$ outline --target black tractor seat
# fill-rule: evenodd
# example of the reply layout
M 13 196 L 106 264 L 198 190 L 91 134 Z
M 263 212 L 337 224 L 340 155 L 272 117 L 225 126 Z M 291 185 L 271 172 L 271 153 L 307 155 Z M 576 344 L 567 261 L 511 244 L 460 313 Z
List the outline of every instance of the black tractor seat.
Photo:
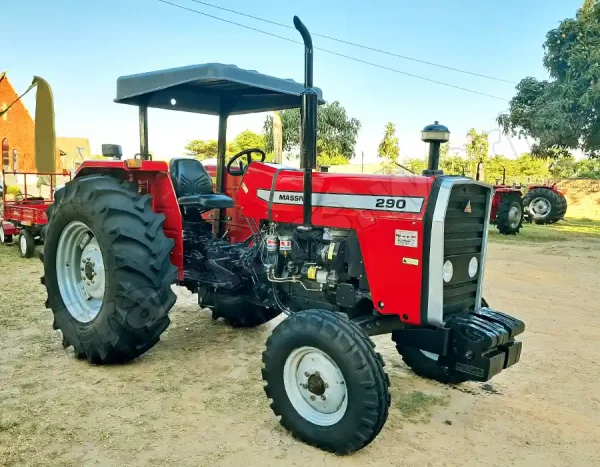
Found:
M 200 207 L 202 211 L 217 209 L 229 208 L 234 206 L 234 201 L 228 196 L 221 194 L 215 194 L 212 189 L 212 179 L 202 164 L 197 159 L 185 158 L 173 158 L 170 163 L 169 171 L 178 201 L 180 206 L 193 206 Z

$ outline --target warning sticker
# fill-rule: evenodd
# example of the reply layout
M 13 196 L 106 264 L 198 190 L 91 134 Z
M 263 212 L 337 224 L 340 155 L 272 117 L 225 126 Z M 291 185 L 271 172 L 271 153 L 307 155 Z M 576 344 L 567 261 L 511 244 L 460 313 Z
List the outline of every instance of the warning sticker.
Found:
M 241 185 L 240 185 L 243 190 L 246 194 L 248 193 L 248 189 L 244 182 L 242 182 Z
M 400 230 L 395 230 L 395 245 L 398 246 L 411 247 L 416 248 L 418 245 L 418 231 Z

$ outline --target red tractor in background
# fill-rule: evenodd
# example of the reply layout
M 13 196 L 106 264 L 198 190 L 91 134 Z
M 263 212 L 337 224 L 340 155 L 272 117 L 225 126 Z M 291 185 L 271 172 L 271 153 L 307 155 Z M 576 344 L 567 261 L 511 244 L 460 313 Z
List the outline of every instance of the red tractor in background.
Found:
M 2 190 L 2 197 L 3 213 L 0 217 L 0 245 L 13 243 L 13 237 L 18 236 L 19 254 L 24 258 L 29 258 L 34 255 L 36 244 L 41 243 L 42 237 L 42 230 L 47 223 L 46 209 L 54 202 L 53 195 L 54 191 L 53 180 L 56 176 L 71 178 L 68 171 L 52 173 L 14 172 L 6 172 L 2 169 L 2 184 L 6 178 L 7 174 L 23 177 L 24 193 L 15 196 L 12 200 L 7 199 L 6 190 Z M 41 196 L 33 196 L 27 192 L 27 176 L 31 179 L 41 176 L 50 176 L 50 194 L 47 199 Z
M 320 89 L 313 88 L 313 48 L 309 32 L 296 16 L 293 20 L 305 43 L 305 86 L 229 65 L 207 64 L 126 76 L 118 79 L 116 102 L 139 106 L 140 155 L 123 161 L 120 146 L 103 144 L 103 154 L 113 160 L 84 161 L 72 181 L 56 192 L 54 204 L 49 208 L 43 259 L 47 306 L 53 312 L 53 328 L 62 330 L 64 347 L 73 346 L 75 356 L 95 364 L 127 362 L 154 347 L 169 324 L 168 313 L 177 300 L 171 285 L 181 285 L 198 294 L 199 305 L 234 327 L 255 327 L 283 313 L 287 317 L 274 328 L 262 357 L 265 391 L 281 424 L 306 443 L 340 454 L 359 450 L 374 440 L 386 421 L 390 404 L 389 378 L 369 336 L 390 333 L 402 358 L 417 374 L 442 382 L 485 381 L 520 361 L 521 343 L 514 338 L 525 330 L 523 322 L 489 307 L 482 295 L 492 195 L 491 186 L 465 177 L 445 176 L 438 168 L 440 142 L 448 139 L 448 131 L 435 124 L 423 136 L 431 144 L 428 168 L 422 176 L 400 177 L 313 172 L 316 162 L 317 105 L 323 102 Z M 148 107 L 219 115 L 216 193 L 209 173 L 197 159 L 175 158 L 169 163 L 152 160 L 148 153 L 148 111 Z M 231 115 L 301 107 L 301 170 L 264 162 L 264 152 L 246 149 L 225 163 L 227 117 Z

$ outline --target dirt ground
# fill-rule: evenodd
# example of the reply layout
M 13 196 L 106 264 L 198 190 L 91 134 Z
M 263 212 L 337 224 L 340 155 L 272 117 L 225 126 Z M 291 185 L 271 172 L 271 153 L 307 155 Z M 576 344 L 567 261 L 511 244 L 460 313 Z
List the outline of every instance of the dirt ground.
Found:
M 522 242 L 516 237 L 491 243 L 486 271 L 486 297 L 491 305 L 526 321 L 522 361 L 487 384 L 468 383 L 457 387 L 447 387 L 417 378 L 404 366 L 386 335 L 374 338 L 385 359 L 392 383 L 392 405 L 388 421 L 379 437 L 369 447 L 347 458 L 330 455 L 296 441 L 281 428 L 269 408 L 260 377 L 261 351 L 274 323 L 252 330 L 233 330 L 198 309 L 193 295 L 178 289 L 179 300 L 172 313 L 172 324 L 154 350 L 127 366 L 94 367 L 73 358 L 72 351 L 63 351 L 60 332 L 51 330 L 51 316 L 43 307 L 45 297 L 39 281 L 42 266 L 38 259 L 20 260 L 16 247 L 0 248 L 0 466 L 272 466 L 319 465 L 340 466 L 600 466 L 600 301 L 600 237 L 538 243 Z

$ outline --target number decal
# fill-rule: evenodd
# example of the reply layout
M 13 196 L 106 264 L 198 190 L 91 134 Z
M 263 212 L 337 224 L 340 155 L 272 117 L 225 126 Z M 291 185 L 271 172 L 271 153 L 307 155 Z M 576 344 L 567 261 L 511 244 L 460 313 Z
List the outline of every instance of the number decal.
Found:
M 375 208 L 383 208 L 391 210 L 401 210 L 405 209 L 406 205 L 406 199 L 384 198 L 377 198 Z

